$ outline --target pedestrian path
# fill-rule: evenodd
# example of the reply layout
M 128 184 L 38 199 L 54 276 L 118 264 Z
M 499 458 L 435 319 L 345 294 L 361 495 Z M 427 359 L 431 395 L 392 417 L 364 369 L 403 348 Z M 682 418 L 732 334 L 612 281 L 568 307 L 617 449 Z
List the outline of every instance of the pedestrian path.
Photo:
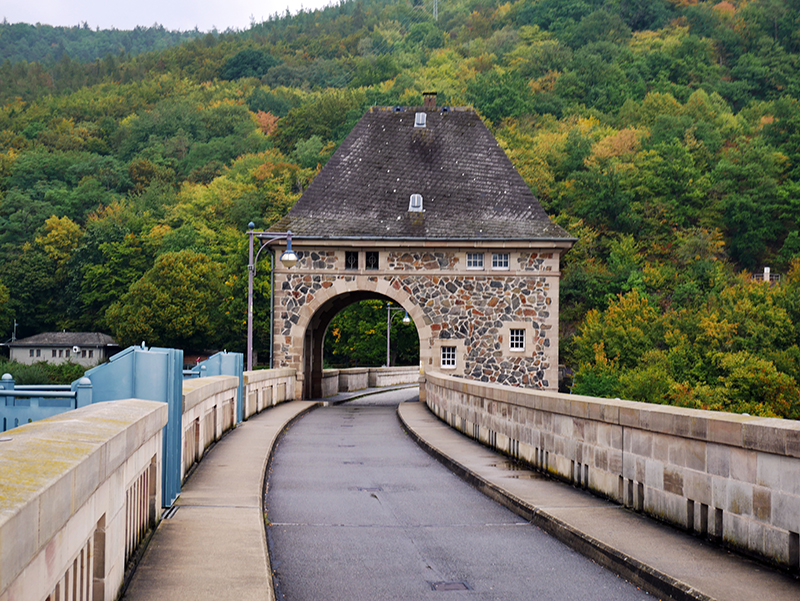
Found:
M 423 403 L 404 403 L 398 406 L 398 415 L 411 436 L 454 471 L 481 490 L 564 542 L 646 590 L 663 597 L 727 601 L 797 601 L 800 597 L 800 580 L 773 570 L 684 533 L 565 484 L 540 476 L 534 472 L 520 469 L 506 458 L 454 430 L 433 415 Z
M 272 577 L 266 545 L 264 516 L 262 505 L 265 474 L 269 458 L 279 435 L 286 426 L 321 403 L 317 401 L 292 401 L 268 409 L 240 424 L 209 451 L 182 487 L 181 495 L 159 524 L 122 598 L 127 601 L 261 601 L 274 599 Z M 324 399 L 325 404 L 337 403 L 395 388 L 382 388 L 343 393 Z

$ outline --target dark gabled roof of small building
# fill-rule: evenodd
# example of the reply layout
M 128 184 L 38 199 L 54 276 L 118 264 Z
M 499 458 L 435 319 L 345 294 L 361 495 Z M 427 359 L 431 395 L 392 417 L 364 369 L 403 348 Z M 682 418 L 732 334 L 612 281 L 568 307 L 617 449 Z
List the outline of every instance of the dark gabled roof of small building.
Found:
M 295 236 L 304 238 L 349 239 L 522 240 L 575 241 L 566 231 L 552 222 L 491 133 L 473 110 L 440 108 L 426 111 L 422 108 L 382 108 L 370 108 L 288 214 L 271 229 L 278 231 L 292 231 Z M 424 212 L 409 212 L 409 201 L 412 194 L 422 195 Z M 427 112 L 426 128 L 415 127 L 416 112 Z
M 7 345 L 11 347 L 26 347 L 35 346 L 58 347 L 95 347 L 118 346 L 111 336 L 105 334 L 93 332 L 48 332 L 17 340 Z

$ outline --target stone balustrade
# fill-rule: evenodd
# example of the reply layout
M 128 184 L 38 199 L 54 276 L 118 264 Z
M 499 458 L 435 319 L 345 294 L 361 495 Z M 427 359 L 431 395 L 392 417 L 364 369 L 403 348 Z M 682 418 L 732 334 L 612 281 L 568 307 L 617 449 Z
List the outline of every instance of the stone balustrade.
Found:
M 283 368 L 279 369 L 260 370 L 244 372 L 244 397 L 245 401 L 244 414 L 245 419 L 267 408 L 289 400 L 296 399 L 295 385 L 296 381 L 296 371 L 292 368 Z
M 168 409 L 165 403 L 131 399 L 93 404 L 10 430 L 0 438 L 0 600 L 61 599 L 114 600 L 124 579 L 126 562 L 146 532 L 160 518 L 161 502 L 162 429 L 167 421 Z
M 426 402 L 434 413 L 455 428 L 480 441 L 549 474 L 668 523 L 797 572 L 800 563 L 800 422 L 633 402 L 577 396 L 476 382 L 432 372 L 425 376 Z

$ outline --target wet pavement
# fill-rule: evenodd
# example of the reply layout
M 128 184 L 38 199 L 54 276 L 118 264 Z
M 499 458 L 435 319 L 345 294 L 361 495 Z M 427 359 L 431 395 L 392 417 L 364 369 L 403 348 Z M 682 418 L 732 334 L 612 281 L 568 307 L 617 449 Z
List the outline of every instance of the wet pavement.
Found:
M 523 600 L 626 600 L 652 598 L 475 490 L 418 447 L 404 432 L 396 416 L 397 404 L 418 398 L 416 388 L 365 397 L 342 405 L 319 408 L 294 423 L 279 441 L 271 465 L 266 499 L 267 533 L 278 598 L 288 601 L 355 601 L 440 599 Z

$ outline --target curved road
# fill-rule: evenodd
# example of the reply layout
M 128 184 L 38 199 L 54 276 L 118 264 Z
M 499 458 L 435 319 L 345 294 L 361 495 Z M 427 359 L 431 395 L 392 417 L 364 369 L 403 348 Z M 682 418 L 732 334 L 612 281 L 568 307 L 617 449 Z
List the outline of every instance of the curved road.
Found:
M 293 601 L 486 600 L 543 601 L 547 600 L 622 601 L 653 598 L 603 569 L 479 493 L 425 453 L 405 435 L 396 416 L 397 403 L 418 399 L 418 388 L 373 395 L 342 405 L 317 409 L 293 425 L 279 443 L 273 459 L 266 498 L 270 554 L 276 577 L 278 599 Z

